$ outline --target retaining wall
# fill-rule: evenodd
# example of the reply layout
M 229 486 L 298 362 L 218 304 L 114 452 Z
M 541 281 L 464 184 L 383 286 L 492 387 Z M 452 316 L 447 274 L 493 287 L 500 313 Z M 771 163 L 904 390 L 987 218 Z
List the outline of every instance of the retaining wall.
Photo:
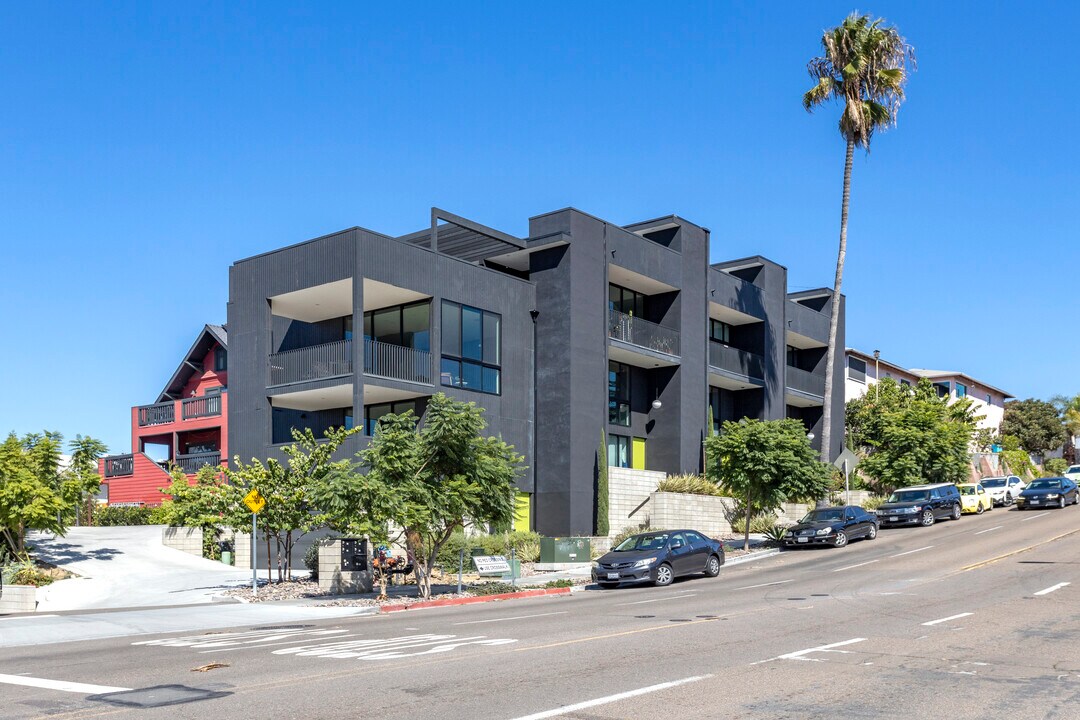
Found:
M 369 560 L 368 571 L 343 571 L 341 565 L 341 541 L 337 539 L 326 539 L 317 541 L 319 558 L 319 577 L 318 582 L 320 589 L 333 593 L 362 593 L 373 592 L 373 579 L 370 569 L 371 547 L 370 542 L 367 543 L 367 556 Z
M 162 530 L 162 543 L 166 546 L 199 557 L 203 557 L 203 529 L 198 527 L 167 527 Z
M 732 499 L 723 497 L 663 492 L 652 492 L 649 504 L 651 524 L 655 527 L 668 529 L 687 528 L 699 531 L 710 537 L 716 537 L 731 534 L 731 527 L 727 519 L 726 510 L 731 507 Z
M 0 593 L 0 614 L 35 612 L 37 604 L 36 595 L 37 587 L 27 585 L 9 585 L 5 584 Z

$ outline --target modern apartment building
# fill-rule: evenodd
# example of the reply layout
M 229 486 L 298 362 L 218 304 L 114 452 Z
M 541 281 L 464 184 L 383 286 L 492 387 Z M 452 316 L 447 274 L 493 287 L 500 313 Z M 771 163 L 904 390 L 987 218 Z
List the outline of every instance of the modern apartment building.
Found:
M 218 466 L 228 458 L 227 416 L 228 412 L 228 337 L 224 327 L 206 324 L 153 404 L 133 407 L 131 411 L 131 453 L 103 457 L 99 462 L 99 471 L 103 479 L 103 495 L 111 505 L 159 505 L 165 497 L 159 489 L 170 484 L 169 468 L 177 466 L 193 481 L 195 474 L 204 465 Z
M 845 400 L 861 397 L 880 379 L 891 378 L 902 384 L 913 385 L 925 378 L 931 382 L 939 396 L 955 399 L 967 397 L 971 401 L 976 414 L 983 417 L 977 425 L 981 428 L 997 430 L 1003 418 L 1005 401 L 1015 398 L 1012 394 L 958 371 L 942 371 L 922 369 L 909 369 L 849 347 L 846 351 L 846 363 Z
M 594 532 L 598 451 L 603 433 L 609 465 L 675 472 L 699 472 L 710 404 L 714 423 L 744 417 L 801 419 L 820 443 L 826 345 L 832 294 L 825 290 L 787 294 L 785 268 L 760 256 L 710 265 L 709 230 L 674 215 L 622 227 L 570 208 L 530 218 L 528 237 L 519 238 L 434 208 L 426 229 L 396 238 L 357 227 L 236 262 L 230 270 L 229 330 L 232 340 L 229 447 L 243 458 L 276 456 L 294 428 L 364 427 L 342 451 L 349 456 L 367 445 L 381 415 L 411 409 L 422 417 L 428 398 L 440 391 L 485 407 L 489 429 L 525 454 L 528 470 L 519 478 L 519 527 L 531 527 L 548 535 L 588 535 Z M 840 453 L 843 423 L 842 364 L 837 363 L 832 455 Z

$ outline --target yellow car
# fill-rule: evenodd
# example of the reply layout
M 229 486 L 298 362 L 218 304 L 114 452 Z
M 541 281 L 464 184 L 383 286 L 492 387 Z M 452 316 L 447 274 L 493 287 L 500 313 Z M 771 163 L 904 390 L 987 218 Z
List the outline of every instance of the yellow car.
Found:
M 980 483 L 969 483 L 957 485 L 961 498 L 961 512 L 967 514 L 981 514 L 985 511 L 989 511 L 993 509 L 993 499 Z

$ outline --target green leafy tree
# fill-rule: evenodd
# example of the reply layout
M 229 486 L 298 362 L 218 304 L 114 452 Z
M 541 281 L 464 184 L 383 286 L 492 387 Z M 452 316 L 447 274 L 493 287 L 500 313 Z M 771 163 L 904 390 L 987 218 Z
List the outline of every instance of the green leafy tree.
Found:
M 322 440 L 317 440 L 309 428 L 292 431 L 294 442 L 282 449 L 287 459 L 284 463 L 272 458 L 265 462 L 255 459 L 249 464 L 242 463 L 238 457 L 233 461 L 234 468 L 226 471 L 231 484 L 235 486 L 240 498 L 254 488 L 266 499 L 266 505 L 259 514 L 258 523 L 267 547 L 267 558 L 272 557 L 272 543 L 276 546 L 279 583 L 291 576 L 292 552 L 295 542 L 309 532 L 324 525 L 325 519 L 316 502 L 319 491 L 329 477 L 345 472 L 350 464 L 349 460 L 334 461 L 333 456 L 348 437 L 359 432 L 361 427 L 351 429 L 335 428 L 326 431 Z M 246 513 L 244 528 L 250 521 L 250 513 Z M 268 565 L 268 580 L 271 571 Z
M 523 458 L 499 438 L 484 437 L 483 410 L 472 403 L 459 402 L 439 393 L 430 399 L 424 424 L 418 428 L 412 412 L 382 416 L 369 448 L 359 453 L 360 466 L 367 474 L 337 475 L 329 479 L 339 500 L 323 505 L 348 509 L 348 516 L 334 521 L 396 528 L 394 536 L 408 546 L 418 571 L 418 586 L 421 597 L 430 597 L 432 572 L 440 550 L 467 521 L 481 525 L 508 526 L 514 513 L 515 478 L 521 470 Z
M 107 453 L 108 449 L 104 442 L 89 436 L 76 435 L 75 439 L 69 443 L 71 459 L 63 478 L 62 493 L 65 499 L 73 502 L 79 508 L 83 507 L 88 498 L 98 493 L 101 483 L 101 477 L 98 472 L 98 460 Z
M 171 480 L 170 486 L 159 489 L 168 496 L 163 502 L 158 514 L 162 521 L 173 527 L 200 527 L 203 532 L 203 556 L 214 559 L 218 557 L 217 541 L 222 527 L 243 527 L 243 518 L 250 517 L 238 511 L 241 505 L 238 488 L 227 483 L 220 467 L 207 465 L 198 470 L 194 483 L 190 483 L 182 469 L 174 466 L 170 472 Z
M 68 507 L 61 493 L 59 465 L 61 435 L 54 433 L 32 434 L 21 438 L 11 432 L 0 446 L 0 535 L 7 550 L 18 558 L 26 560 L 25 533 L 30 530 L 42 530 L 62 535 L 67 528 L 62 514 Z
M 749 537 L 751 521 L 756 511 L 777 509 L 785 502 L 809 501 L 827 494 L 831 478 L 830 466 L 819 461 L 807 438 L 804 425 L 797 419 L 763 421 L 757 420 L 725 421 L 719 434 L 706 440 L 707 471 L 709 476 L 728 494 L 739 499 L 745 506 L 746 519 L 743 549 L 749 549 Z
M 1051 402 L 1031 398 L 1006 403 L 1000 429 L 1001 435 L 1011 435 L 1018 438 L 1023 449 L 1032 454 L 1040 454 L 1059 447 L 1067 440 L 1067 431 L 1060 412 Z
M 1001 446 L 1001 457 L 1008 471 L 1024 479 L 1035 477 L 1036 469 L 1028 452 L 1021 447 L 1020 439 L 1013 435 L 1004 435 L 999 438 Z
M 597 469 L 596 522 L 596 534 L 601 537 L 605 537 L 610 533 L 609 520 L 609 479 L 608 474 L 606 434 L 602 429 L 600 443 L 597 456 Z
M 802 96 L 803 106 L 809 112 L 831 100 L 844 104 L 838 128 L 846 144 L 839 245 L 834 283 L 826 366 L 825 397 L 831 399 L 837 350 L 836 342 L 842 283 L 846 253 L 851 181 L 854 149 L 857 145 L 868 151 L 874 133 L 896 123 L 897 114 L 904 99 L 909 63 L 914 66 L 914 52 L 896 27 L 885 25 L 883 20 L 853 13 L 838 26 L 824 31 L 821 40 L 823 54 L 810 60 L 807 69 L 816 84 Z M 821 460 L 830 462 L 832 403 L 826 400 L 823 411 Z
M 1051 458 L 1044 461 L 1043 468 L 1043 474 L 1047 477 L 1060 477 L 1068 470 L 1069 464 L 1064 458 Z
M 930 381 L 923 379 L 913 388 L 902 385 L 887 377 L 874 386 L 876 391 L 847 403 L 847 430 L 853 449 L 863 457 L 858 471 L 868 478 L 871 489 L 880 494 L 887 494 L 897 488 L 924 483 L 963 482 L 968 476 L 970 465 L 970 449 L 979 417 L 975 415 L 970 400 L 962 399 L 950 403 L 947 397 L 938 397 Z

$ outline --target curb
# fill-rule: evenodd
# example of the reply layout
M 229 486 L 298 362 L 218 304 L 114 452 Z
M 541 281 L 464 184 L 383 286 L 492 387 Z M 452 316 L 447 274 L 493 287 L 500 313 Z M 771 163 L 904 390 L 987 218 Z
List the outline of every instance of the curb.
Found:
M 726 560 L 724 566 L 734 565 L 775 556 L 780 554 L 781 548 L 774 548 L 769 550 L 757 551 L 753 551 L 747 554 Z
M 569 595 L 572 589 L 567 587 L 530 590 L 486 596 L 425 601 L 410 604 L 390 605 L 379 606 L 382 613 L 390 613 L 408 610 L 462 605 L 482 603 L 505 600 L 520 599 L 545 596 L 562 595 Z

